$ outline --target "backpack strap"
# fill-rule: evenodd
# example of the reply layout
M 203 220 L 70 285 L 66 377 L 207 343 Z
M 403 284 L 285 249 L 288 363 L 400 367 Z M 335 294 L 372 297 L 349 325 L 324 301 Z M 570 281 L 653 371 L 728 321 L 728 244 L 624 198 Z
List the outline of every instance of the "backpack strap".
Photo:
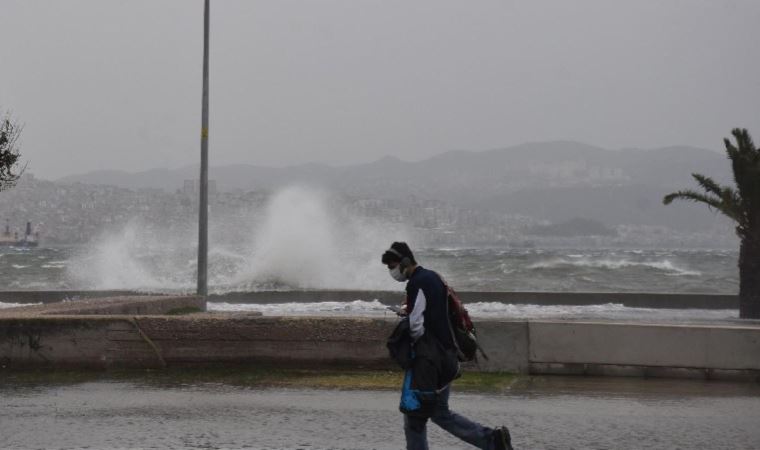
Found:
M 449 308 L 449 294 L 450 288 L 443 277 L 438 273 L 433 271 L 439 278 L 445 287 L 446 293 L 445 305 L 446 307 L 446 316 L 448 325 L 453 343 L 456 350 L 457 354 L 459 360 L 464 360 L 464 354 L 461 350 L 457 342 L 456 335 L 454 331 L 453 327 L 451 323 L 451 318 Z M 478 341 L 479 340 L 475 339 L 475 344 L 477 349 L 485 360 L 489 360 L 489 358 Z M 475 355 L 475 360 L 476 364 L 478 363 L 477 358 L 477 352 Z
M 457 360 L 464 360 L 464 355 L 459 346 L 457 342 L 456 335 L 452 326 L 450 313 L 449 306 L 449 286 L 441 275 L 436 272 L 432 272 L 440 279 L 444 286 L 445 292 L 445 297 L 446 319 L 450 333 L 451 339 L 453 343 L 455 349 L 457 353 Z

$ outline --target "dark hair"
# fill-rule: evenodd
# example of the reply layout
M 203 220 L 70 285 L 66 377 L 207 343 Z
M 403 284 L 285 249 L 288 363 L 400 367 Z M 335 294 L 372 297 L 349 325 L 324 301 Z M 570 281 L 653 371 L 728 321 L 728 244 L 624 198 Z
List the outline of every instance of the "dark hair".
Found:
M 416 265 L 417 263 L 411 250 L 405 242 L 393 242 L 389 250 L 385 251 L 382 256 L 382 263 L 386 265 L 390 263 L 400 263 L 404 258 L 408 258 L 411 265 Z

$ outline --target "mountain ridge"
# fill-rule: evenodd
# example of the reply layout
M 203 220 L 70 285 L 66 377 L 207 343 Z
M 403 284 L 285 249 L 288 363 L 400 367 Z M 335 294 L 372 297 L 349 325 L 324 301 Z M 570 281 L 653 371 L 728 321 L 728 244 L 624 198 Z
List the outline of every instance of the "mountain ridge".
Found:
M 336 166 L 323 163 L 306 163 L 280 167 L 259 165 L 247 163 L 213 165 L 209 171 L 223 173 L 227 171 L 275 174 L 288 177 L 294 175 L 318 172 L 331 175 L 355 171 L 362 173 L 376 169 L 380 170 L 397 169 L 405 171 L 413 167 L 451 165 L 450 169 L 460 170 L 464 167 L 478 167 L 481 163 L 488 165 L 498 162 L 513 162 L 517 164 L 565 161 L 590 161 L 595 159 L 602 165 L 614 164 L 614 159 L 639 159 L 644 155 L 655 162 L 665 159 L 682 159 L 687 156 L 697 157 L 699 161 L 707 160 L 714 161 L 722 159 L 720 153 L 706 149 L 688 146 L 671 146 L 653 149 L 626 148 L 622 149 L 607 149 L 574 141 L 530 142 L 504 148 L 499 148 L 476 151 L 470 150 L 452 150 L 420 160 L 409 161 L 390 155 L 365 163 Z M 62 177 L 55 180 L 64 183 L 110 184 L 128 188 L 155 187 L 170 189 L 165 180 L 146 180 L 147 176 L 160 174 L 171 179 L 179 177 L 196 178 L 200 167 L 195 164 L 172 169 L 166 168 L 155 168 L 138 171 L 129 171 L 113 169 L 101 169 Z M 228 188 L 227 184 L 236 184 L 227 180 L 218 180 L 221 189 Z M 172 182 L 174 188 L 181 188 L 181 183 Z M 129 177 L 140 182 L 130 181 Z
M 681 204 L 668 207 L 661 204 L 662 196 L 675 190 L 696 186 L 690 174 L 697 172 L 710 176 L 720 183 L 731 183 L 730 167 L 724 155 L 710 150 L 684 146 L 673 146 L 647 150 L 633 149 L 611 150 L 572 141 L 554 141 L 543 143 L 527 143 L 507 148 L 478 151 L 456 150 L 417 161 L 405 161 L 397 157 L 387 156 L 371 162 L 346 166 L 333 166 L 315 163 L 284 167 L 270 167 L 245 164 L 231 164 L 211 167 L 209 175 L 220 191 L 241 190 L 275 190 L 291 184 L 304 184 L 366 199 L 394 199 L 411 197 L 444 202 L 468 209 L 519 214 L 555 222 L 580 217 L 596 220 L 610 226 L 621 224 L 661 225 L 679 228 L 714 227 L 715 219 L 700 209 Z M 109 184 L 132 189 L 155 188 L 174 191 L 182 188 L 184 180 L 198 178 L 198 166 L 187 166 L 180 169 L 157 169 L 133 173 L 114 171 L 100 171 L 59 179 L 63 183 Z

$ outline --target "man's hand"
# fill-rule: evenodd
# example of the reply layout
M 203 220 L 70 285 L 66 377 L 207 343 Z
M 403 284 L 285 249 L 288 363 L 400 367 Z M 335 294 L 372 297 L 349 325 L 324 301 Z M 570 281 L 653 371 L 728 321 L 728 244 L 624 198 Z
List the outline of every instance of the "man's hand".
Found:
M 393 305 L 391 306 L 387 306 L 387 308 L 397 314 L 398 316 L 403 317 L 407 315 L 406 310 L 404 305 L 401 307 Z

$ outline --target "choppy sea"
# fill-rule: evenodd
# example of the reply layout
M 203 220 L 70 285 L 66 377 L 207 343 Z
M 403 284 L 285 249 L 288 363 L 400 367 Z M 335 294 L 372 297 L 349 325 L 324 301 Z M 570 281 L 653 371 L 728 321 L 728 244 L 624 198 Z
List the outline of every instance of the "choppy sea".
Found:
M 729 294 L 738 292 L 737 252 L 725 250 L 681 250 L 591 249 L 443 249 L 424 249 L 416 254 L 420 264 L 444 274 L 450 283 L 464 291 L 608 292 L 714 293 Z M 156 248 L 138 248 L 125 251 L 93 251 L 84 247 L 58 247 L 26 248 L 0 247 L 0 277 L 3 290 L 128 289 L 151 291 L 188 291 L 195 288 L 195 252 Z M 238 253 L 230 249 L 211 249 L 209 270 L 211 292 L 310 289 L 346 289 L 391 290 L 399 288 L 379 262 L 379 256 L 358 255 L 354 258 L 339 257 L 334 260 L 299 260 L 298 255 L 283 255 L 270 264 L 253 254 Z M 270 254 L 261 258 L 273 259 Z
M 738 292 L 737 252 L 725 250 L 641 249 L 555 249 L 433 248 L 416 252 L 420 264 L 442 273 L 454 287 L 464 291 L 573 292 L 633 292 L 734 294 Z M 0 248 L 0 290 L 47 290 L 126 289 L 150 292 L 192 292 L 195 287 L 195 256 L 193 248 L 185 249 L 113 245 L 96 247 Z M 210 291 L 214 293 L 275 290 L 281 291 L 319 289 L 400 290 L 402 285 L 392 280 L 379 261 L 379 252 L 365 249 L 355 254 L 346 252 L 325 260 L 308 254 L 257 255 L 231 248 L 212 248 L 209 260 Z M 556 306 L 515 305 L 483 302 L 468 305 L 474 316 L 497 317 L 563 317 L 569 315 L 588 317 L 662 317 L 670 313 L 666 310 L 648 310 L 613 304 L 568 307 Z M 269 305 L 213 304 L 210 309 L 234 311 L 256 310 L 268 314 L 386 315 L 385 306 L 370 298 L 350 302 L 282 303 Z M 694 318 L 720 319 L 736 317 L 736 311 L 709 311 L 693 310 L 687 314 Z M 670 311 L 673 316 L 683 317 L 684 311 Z

